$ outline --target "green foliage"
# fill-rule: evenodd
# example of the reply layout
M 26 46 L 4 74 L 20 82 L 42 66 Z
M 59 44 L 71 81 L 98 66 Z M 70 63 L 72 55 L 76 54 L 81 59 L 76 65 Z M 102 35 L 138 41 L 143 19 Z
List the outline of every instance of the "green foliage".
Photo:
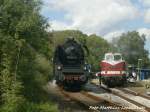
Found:
M 37 104 L 29 102 L 26 102 L 20 111 L 21 112 L 58 112 L 57 107 L 57 105 L 55 105 L 50 102 Z
M 19 103 L 21 105 L 16 106 L 16 107 L 12 104 L 8 104 L 2 108 L 1 107 L 0 112 L 58 112 L 57 107 L 57 105 L 54 105 L 54 104 L 50 102 L 42 103 L 34 103 L 26 101 L 25 103 L 25 101 L 23 102 L 21 103 L 23 104 Z
M 90 35 L 87 39 L 87 45 L 89 49 L 90 53 L 89 58 L 88 56 L 89 64 L 90 62 L 93 66 L 93 71 L 99 71 L 100 67 L 100 60 L 101 62 L 103 58 L 105 53 L 109 52 L 110 51 L 110 47 L 108 42 L 101 37 L 100 37 L 96 35 Z
M 48 37 L 51 39 L 54 46 L 54 47 L 58 45 L 59 44 L 63 44 L 67 37 L 68 38 L 72 37 L 77 38 L 75 39 L 82 43 L 84 42 L 86 37 L 87 37 L 87 35 L 82 33 L 81 31 L 75 30 L 65 30 L 63 31 L 54 31 L 50 33 L 52 34 Z
M 44 91 L 42 87 L 44 85 L 48 82 L 50 75 L 52 69 L 49 63 L 49 60 L 43 55 L 36 52 L 35 49 L 30 46 L 27 45 L 22 48 L 21 57 L 20 55 L 20 60 L 18 68 L 19 69 L 18 73 L 22 82 L 24 86 L 24 89 L 22 93 L 28 100 L 36 102 L 40 102 L 40 101 L 44 100 L 42 96 Z
M 50 63 L 49 65 L 48 60 L 52 55 L 51 46 L 49 42 L 48 35 L 46 31 L 47 26 L 47 21 L 39 14 L 41 4 L 41 0 L 1 0 L 0 3 L 0 107 L 0 111 L 5 112 L 25 112 L 29 111 L 30 112 L 34 111 L 39 112 L 50 112 L 50 108 L 51 109 L 56 111 L 56 108 L 48 105 L 49 102 L 48 97 L 43 89 L 43 85 L 46 84 L 49 79 L 51 70 Z M 23 105 L 28 103 L 32 105 Z M 30 107 L 34 109 L 31 110 L 29 109 Z M 29 106 L 29 108 L 25 107 Z M 24 108 L 24 110 L 21 109 Z
M 1 67 L 0 78 L 0 91 L 1 95 L 0 99 L 1 97 L 2 108 L 3 112 L 16 112 L 18 108 L 23 101 L 24 98 L 20 95 L 20 90 L 21 92 L 22 87 L 21 83 L 17 80 L 16 81 L 15 72 L 10 72 L 12 71 L 11 64 L 12 61 L 10 56 L 8 54 L 4 53 L 2 54 L 1 55 L 1 65 L 2 69 Z
M 118 51 L 122 53 L 124 56 L 126 61 L 130 64 L 137 66 L 138 63 L 138 59 L 142 59 L 142 63 L 143 67 L 148 67 L 150 63 L 150 61 L 148 57 L 149 54 L 147 50 L 145 50 L 145 47 L 144 49 L 146 39 L 144 35 L 140 36 L 138 32 L 134 31 L 133 32 L 129 32 L 125 34 L 124 34 L 120 37 L 116 39 L 118 41 L 114 42 L 116 47 Z

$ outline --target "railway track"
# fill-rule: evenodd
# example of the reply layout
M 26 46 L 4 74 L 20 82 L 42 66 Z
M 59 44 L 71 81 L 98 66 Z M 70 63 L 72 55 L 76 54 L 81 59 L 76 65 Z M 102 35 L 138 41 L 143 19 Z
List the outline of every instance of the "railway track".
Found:
M 92 97 L 87 97 L 89 96 L 84 95 L 84 93 L 78 92 L 68 92 L 62 89 L 60 89 L 61 93 L 68 99 L 69 97 L 70 100 L 74 100 L 75 101 L 81 105 L 87 108 L 89 108 L 89 111 L 92 111 L 99 112 L 99 110 L 96 110 L 98 109 L 93 107 L 95 106 L 103 100 L 99 100 Z M 93 106 L 92 110 L 90 110 L 90 107 Z
M 112 111 L 114 109 L 115 110 L 116 108 L 117 112 L 119 111 L 120 112 L 136 112 L 134 110 L 128 109 L 126 107 L 126 109 L 121 106 L 120 104 L 113 102 L 109 100 L 107 100 L 101 97 L 91 94 L 87 92 L 82 92 L 82 94 L 83 94 L 94 99 L 99 100 L 103 100 L 108 106 L 105 108 L 110 109 L 112 108 Z
M 150 100 L 150 96 L 146 95 L 147 94 L 142 94 L 131 90 L 127 88 L 119 88 L 120 90 L 126 92 L 124 93 L 129 93 L 135 95 L 135 96 L 139 96 L 147 99 Z
M 121 98 L 127 101 L 132 104 L 133 104 L 138 107 L 142 107 L 144 109 L 141 111 L 150 112 L 150 100 L 149 96 L 143 95 L 135 92 L 128 89 L 120 88 L 108 88 L 108 87 L 104 85 L 100 85 L 102 86 L 99 86 L 101 88 L 112 94 Z M 95 85 L 97 86 L 99 85 Z M 136 109 L 135 111 L 137 111 Z
M 150 112 L 149 107 L 150 103 L 147 103 L 150 101 L 150 100 L 145 98 L 145 95 L 144 97 L 140 97 L 140 95 L 134 92 L 128 92 L 128 90 L 120 88 L 107 88 L 107 87 L 103 85 L 101 86 L 95 85 L 89 84 L 91 85 L 86 85 L 88 86 L 92 85 L 90 88 L 94 89 L 92 90 L 86 90 L 79 92 L 70 92 L 66 91 L 61 88 L 58 89 L 58 92 L 63 96 L 69 101 L 74 101 L 78 103 L 80 105 L 87 108 L 89 110 L 87 111 L 101 112 L 105 111 L 104 112 L 108 111 L 111 112 L 111 110 L 113 110 L 112 112 Z M 143 100 L 140 100 L 140 102 L 135 100 L 134 97 L 139 97 L 145 99 L 144 101 L 147 102 L 146 106 L 143 101 L 143 104 L 141 101 Z M 144 107 L 140 109 L 134 108 L 136 109 L 130 108 L 125 108 L 128 107 Z M 104 91 L 102 92 L 100 94 L 100 91 Z M 133 99 L 130 98 L 132 97 Z M 57 89 L 57 86 L 56 87 Z
M 116 95 L 128 101 L 133 104 L 137 105 L 139 107 L 144 107 L 146 111 L 150 112 L 150 100 L 140 95 L 135 95 L 130 93 L 132 92 L 125 91 L 125 89 L 119 89 L 113 88 L 115 89 L 111 89 L 111 92 Z
M 106 110 L 111 112 L 112 109 L 113 111 L 114 112 L 136 112 L 130 109 L 123 109 L 123 107 L 119 104 L 116 103 L 109 100 L 107 100 L 101 97 L 97 96 L 93 94 L 91 94 L 85 91 L 77 92 L 69 92 L 65 91 L 62 89 L 60 89 L 61 93 L 67 97 L 65 98 L 70 98 L 70 99 L 75 101 L 88 108 L 89 108 L 90 111 L 99 112 L 103 112 L 101 111 Z

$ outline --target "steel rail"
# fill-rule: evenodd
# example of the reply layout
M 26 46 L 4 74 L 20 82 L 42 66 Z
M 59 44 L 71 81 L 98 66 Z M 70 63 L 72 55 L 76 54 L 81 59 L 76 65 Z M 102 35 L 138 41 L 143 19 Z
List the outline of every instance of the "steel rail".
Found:
M 145 105 L 130 99 L 130 98 L 123 96 L 125 95 L 120 94 L 116 91 L 114 91 L 114 90 L 101 85 L 100 87 L 104 89 L 109 92 L 110 92 L 115 95 L 120 97 L 131 103 L 137 105 L 135 106 L 144 107 L 146 111 L 150 112 L 150 108 L 146 106 Z M 115 89 L 116 89 L 116 88 L 115 87 Z
M 117 88 L 120 90 L 126 92 L 124 93 L 129 93 L 135 95 L 135 96 L 139 96 L 144 98 L 150 100 L 150 96 L 142 94 L 138 92 L 136 92 L 132 90 L 125 88 Z

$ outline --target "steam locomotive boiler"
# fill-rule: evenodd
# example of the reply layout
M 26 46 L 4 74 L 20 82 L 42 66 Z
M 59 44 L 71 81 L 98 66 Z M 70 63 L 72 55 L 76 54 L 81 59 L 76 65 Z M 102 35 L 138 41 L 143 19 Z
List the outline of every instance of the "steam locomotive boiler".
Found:
M 72 38 L 68 38 L 65 42 L 65 43 L 56 47 L 54 55 L 53 68 L 56 81 L 57 84 L 59 85 L 63 85 L 64 87 L 71 88 L 75 88 L 73 87 L 79 88 L 83 85 L 88 81 L 89 71 L 87 64 L 85 64 L 85 52 L 84 47 Z

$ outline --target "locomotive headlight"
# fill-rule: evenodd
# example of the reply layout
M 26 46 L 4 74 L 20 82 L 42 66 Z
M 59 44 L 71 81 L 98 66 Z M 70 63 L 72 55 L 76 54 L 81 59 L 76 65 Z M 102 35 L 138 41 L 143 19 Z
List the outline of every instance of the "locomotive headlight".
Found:
M 126 71 L 121 71 L 122 74 L 126 74 Z
M 105 71 L 101 71 L 101 74 L 106 74 L 106 72 Z
M 86 81 L 86 79 L 87 79 L 85 75 L 81 75 L 80 78 L 81 81 Z
M 85 65 L 83 69 L 86 71 L 87 69 L 87 67 Z
M 60 66 L 58 66 L 57 69 L 60 70 L 63 68 Z

